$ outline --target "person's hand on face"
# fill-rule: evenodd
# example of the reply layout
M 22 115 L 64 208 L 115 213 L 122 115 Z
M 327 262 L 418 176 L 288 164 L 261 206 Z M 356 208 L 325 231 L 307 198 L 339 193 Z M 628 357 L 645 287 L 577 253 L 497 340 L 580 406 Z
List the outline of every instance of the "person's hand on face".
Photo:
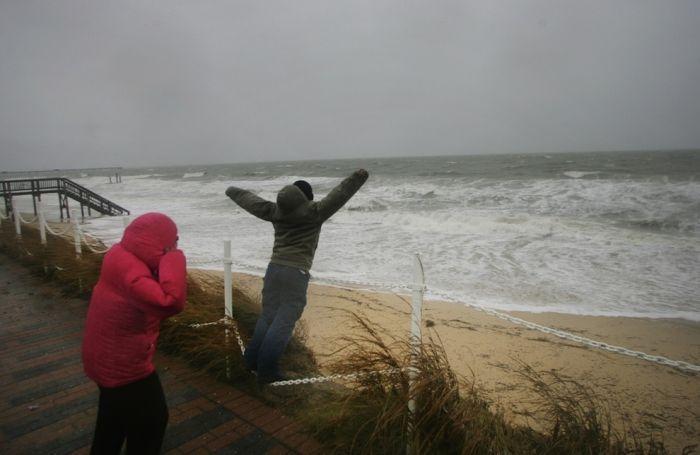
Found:
M 164 249 L 164 253 L 167 253 L 176 250 L 178 245 L 179 236 L 177 237 L 176 237 L 175 241 L 172 246 L 167 247 Z

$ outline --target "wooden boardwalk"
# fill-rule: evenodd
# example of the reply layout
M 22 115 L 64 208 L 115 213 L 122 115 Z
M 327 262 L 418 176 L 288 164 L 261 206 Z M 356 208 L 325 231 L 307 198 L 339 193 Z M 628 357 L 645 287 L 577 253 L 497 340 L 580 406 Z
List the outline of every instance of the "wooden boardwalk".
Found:
M 38 213 L 37 201 L 41 201 L 42 195 L 57 193 L 59 202 L 60 218 L 64 219 L 64 210 L 67 218 L 71 217 L 68 202 L 69 198 L 79 203 L 82 217 L 85 217 L 85 206 L 88 210 L 88 215 L 92 215 L 90 211 L 95 210 L 99 213 L 111 216 L 129 215 L 130 211 L 83 186 L 65 177 L 57 178 L 36 178 L 0 180 L 0 193 L 5 203 L 5 213 L 9 214 L 13 209 L 12 201 L 14 196 L 23 196 L 28 195 L 32 197 L 34 215 Z
M 0 254 L 0 454 L 27 453 L 55 454 L 88 453 L 95 422 L 98 398 L 97 387 L 84 376 L 80 356 L 80 346 L 87 301 L 80 299 L 70 299 L 57 295 L 55 289 L 31 275 L 5 255 Z M 158 354 L 156 362 L 170 410 L 170 418 L 164 442 L 164 453 L 188 453 L 249 454 L 321 453 L 321 446 L 303 432 L 298 424 L 251 396 L 231 386 L 214 380 L 202 372 L 191 368 L 177 358 Z

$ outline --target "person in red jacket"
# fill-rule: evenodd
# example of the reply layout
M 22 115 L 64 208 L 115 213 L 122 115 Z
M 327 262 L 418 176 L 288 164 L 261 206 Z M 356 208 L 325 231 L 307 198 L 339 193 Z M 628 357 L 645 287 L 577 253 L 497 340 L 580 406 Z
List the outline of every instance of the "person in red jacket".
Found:
M 186 297 L 186 265 L 184 253 L 177 248 L 177 226 L 168 216 L 158 213 L 147 213 L 137 218 L 125 229 L 121 242 L 111 247 L 104 257 L 98 282 L 94 288 L 89 305 L 82 348 L 82 357 L 85 374 L 99 386 L 99 402 L 97 419 L 91 454 L 118 454 L 125 439 L 128 453 L 159 453 L 168 419 L 168 410 L 160 381 L 152 362 L 161 321 L 182 311 Z

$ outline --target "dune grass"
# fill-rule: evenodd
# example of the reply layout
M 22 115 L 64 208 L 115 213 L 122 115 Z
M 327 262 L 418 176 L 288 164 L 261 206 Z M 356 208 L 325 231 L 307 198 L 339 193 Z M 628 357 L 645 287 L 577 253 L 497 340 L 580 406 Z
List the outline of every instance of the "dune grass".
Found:
M 340 385 L 331 383 L 295 386 L 282 394 L 272 388 L 258 389 L 252 375 L 243 368 L 240 351 L 232 331 L 227 344 L 223 325 L 194 328 L 190 324 L 217 321 L 223 314 L 222 279 L 191 270 L 188 274 L 188 299 L 185 311 L 162 324 L 159 348 L 165 351 L 183 357 L 192 365 L 274 403 L 303 423 L 331 453 L 401 454 L 410 446 L 414 454 L 666 454 L 662 441 L 628 427 L 618 432 L 611 405 L 580 383 L 552 372 L 538 372 L 526 365 L 521 365 L 520 372 L 530 385 L 533 410 L 528 424 L 515 425 L 505 419 L 473 381 L 456 376 L 450 366 L 439 338 L 434 334 L 425 336 L 417 354 L 417 363 L 412 363 L 411 347 L 407 341 L 387 337 L 379 327 L 350 312 L 348 317 L 354 327 L 347 333 L 360 334 L 344 337 L 340 358 L 327 368 L 333 373 L 345 374 L 362 373 L 355 379 Z M 0 229 L 0 250 L 24 263 L 33 271 L 52 280 L 68 294 L 87 296 L 98 276 L 102 256 L 86 252 L 77 260 L 70 241 L 50 236 L 48 246 L 41 246 L 37 231 L 25 225 L 21 242 L 16 239 L 12 227 L 5 222 Z M 312 353 L 304 346 L 302 329 L 296 335 L 283 359 L 284 367 L 300 375 L 318 375 L 319 370 Z M 251 333 L 258 313 L 259 302 L 234 289 L 234 315 L 244 339 Z M 406 405 L 410 397 L 416 401 L 416 414 L 409 413 Z M 410 365 L 417 365 L 413 387 L 409 386 Z M 688 447 L 683 453 L 692 453 L 694 447 Z M 373 374 L 384 369 L 392 373 Z
M 409 374 L 411 362 L 411 347 L 408 341 L 386 337 L 381 328 L 354 314 L 350 314 L 358 336 L 345 337 L 344 354 L 331 368 L 339 373 L 364 372 L 392 369 L 397 373 L 386 375 L 364 375 L 353 386 L 341 390 L 341 398 L 308 422 L 337 453 L 403 453 L 409 445 L 417 454 L 663 454 L 667 452 L 661 441 L 630 428 L 622 432 L 614 430 L 612 405 L 581 383 L 553 372 L 538 372 L 523 363 L 519 372 L 530 384 L 533 408 L 532 425 L 514 425 L 492 406 L 487 396 L 475 385 L 475 381 L 457 377 L 450 367 L 441 342 L 435 334 L 424 337 L 415 364 L 419 366 L 413 387 L 409 387 Z M 412 416 L 406 405 L 410 397 L 416 401 L 416 413 Z

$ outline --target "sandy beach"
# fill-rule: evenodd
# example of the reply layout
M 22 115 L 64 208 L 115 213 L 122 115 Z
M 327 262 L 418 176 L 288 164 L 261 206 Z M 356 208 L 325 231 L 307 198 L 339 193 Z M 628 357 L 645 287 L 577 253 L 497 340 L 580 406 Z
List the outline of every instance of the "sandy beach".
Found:
M 525 328 L 458 304 L 426 300 L 423 312 L 423 336 L 438 335 L 442 341 L 453 369 L 459 374 L 469 378 L 473 376 L 496 406 L 500 407 L 508 417 L 518 421 L 529 411 L 528 394 L 521 389 L 525 382 L 518 373 L 519 363 L 523 362 L 540 371 L 555 371 L 587 385 L 609 401 L 615 411 L 623 410 L 638 427 L 645 430 L 664 430 L 664 440 L 671 453 L 679 452 L 684 445 L 700 443 L 700 376 L 635 358 L 595 349 Z M 301 320 L 307 334 L 307 345 L 315 352 L 322 367 L 332 359 L 332 353 L 341 346 L 339 338 L 351 329 L 346 309 L 361 314 L 393 336 L 407 337 L 410 319 L 410 296 L 312 284 L 309 289 L 307 307 Z M 510 313 L 523 319 L 599 341 L 695 364 L 700 364 L 700 324 L 682 320 L 657 320 L 637 318 L 580 316 L 548 313 Z M 233 282 L 253 298 L 258 298 L 262 283 L 261 277 L 236 273 Z M 197 272 L 216 275 L 221 272 Z

